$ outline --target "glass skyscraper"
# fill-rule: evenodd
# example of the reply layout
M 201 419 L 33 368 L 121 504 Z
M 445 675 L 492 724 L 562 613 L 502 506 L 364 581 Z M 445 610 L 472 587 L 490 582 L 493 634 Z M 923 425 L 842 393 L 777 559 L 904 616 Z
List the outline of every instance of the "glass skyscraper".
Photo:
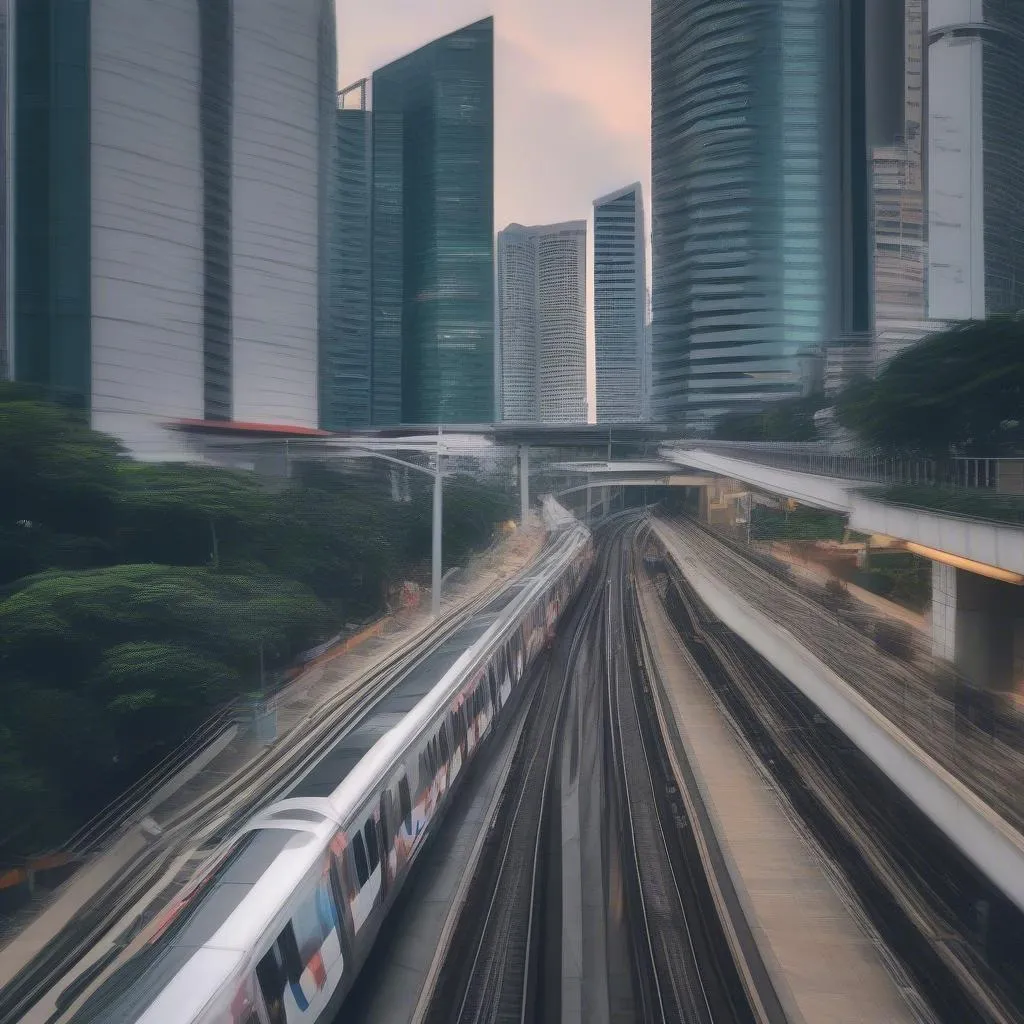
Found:
M 634 183 L 594 201 L 594 311 L 596 386 L 596 417 L 598 421 L 638 421 L 647 413 L 646 274 L 644 211 L 640 183 Z
M 494 414 L 493 97 L 493 18 L 488 18 L 443 37 L 373 73 L 372 82 L 372 418 L 375 425 L 492 422 Z
M 705 429 L 719 415 L 798 395 L 806 388 L 803 354 L 847 331 L 866 329 L 869 318 L 867 155 L 864 134 L 864 0 L 652 0 L 652 94 L 653 418 Z
M 320 399 L 320 426 L 326 430 L 361 429 L 371 424 L 371 257 L 370 206 L 371 189 L 371 116 L 367 106 L 365 79 L 342 91 L 336 113 L 335 158 L 334 166 L 335 182 L 331 200 L 329 259 L 332 310 L 328 330 L 321 338 Z
M 586 220 L 525 227 L 514 223 L 497 235 L 498 267 L 499 344 L 501 359 L 501 419 L 510 422 L 581 423 L 586 421 Z

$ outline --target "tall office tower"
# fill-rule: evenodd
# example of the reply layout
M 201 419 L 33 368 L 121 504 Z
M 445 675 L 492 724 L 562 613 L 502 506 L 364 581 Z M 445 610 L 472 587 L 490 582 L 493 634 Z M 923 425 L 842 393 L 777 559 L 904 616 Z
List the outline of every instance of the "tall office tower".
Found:
M 507 421 L 581 423 L 586 421 L 586 221 L 574 221 L 556 224 L 525 227 L 514 223 L 498 234 L 498 308 L 501 379 L 501 418 Z
M 324 219 L 336 83 L 333 0 L 198 0 L 150 0 L 142 13 L 137 0 L 14 0 L 14 168 L 14 353 L 16 378 L 42 385 L 52 396 L 89 410 L 94 427 L 115 434 L 142 456 L 170 457 L 179 449 L 161 424 L 178 419 L 229 420 L 315 427 L 317 420 L 317 338 L 325 292 L 321 224 Z
M 835 337 L 867 329 L 870 317 L 867 127 L 869 108 L 864 0 L 652 0 L 652 113 L 653 417 L 661 421 L 687 420 L 694 429 L 707 429 L 715 416 L 802 394 L 806 386 L 802 354 Z
M 373 73 L 372 82 L 373 187 L 372 192 L 372 417 L 374 424 L 490 422 L 494 416 L 493 94 L 493 18 L 488 18 L 443 37 Z
M 926 31 L 925 0 L 902 0 L 903 27 L 903 77 L 898 90 L 903 99 L 902 125 L 895 138 L 872 148 L 872 178 L 874 257 L 874 319 L 873 370 L 878 371 L 890 360 L 944 324 L 927 319 L 927 260 L 925 184 L 925 37 Z
M 9 0 L 0 0 L 0 170 L 2 174 L 2 184 L 0 188 L 0 381 L 8 379 L 10 372 L 8 317 L 10 280 L 8 272 L 9 266 L 8 246 L 9 242 L 9 198 L 10 188 L 9 131 L 10 122 L 9 109 L 9 74 L 11 66 L 9 59 Z
M 1016 0 L 932 0 L 928 3 L 927 108 L 928 316 L 945 320 L 976 318 L 1024 308 L 1024 151 L 1024 5 Z
M 594 317 L 596 372 L 596 417 L 598 421 L 637 421 L 645 416 L 647 375 L 645 226 L 641 186 L 638 181 L 594 201 Z
M 324 429 L 337 430 L 368 427 L 371 422 L 371 246 L 370 207 L 372 174 L 371 151 L 371 116 L 367 106 L 367 83 L 365 78 L 340 92 L 336 129 L 335 187 L 330 231 L 331 315 L 329 328 L 321 343 L 320 424 Z

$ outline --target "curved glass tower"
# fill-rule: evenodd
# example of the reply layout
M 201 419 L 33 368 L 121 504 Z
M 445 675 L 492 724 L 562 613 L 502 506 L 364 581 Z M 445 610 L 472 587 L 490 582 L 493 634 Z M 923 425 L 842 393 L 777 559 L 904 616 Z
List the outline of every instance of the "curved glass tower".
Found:
M 858 279 L 854 264 L 868 256 L 853 252 L 851 203 L 863 196 L 849 176 L 851 125 L 864 120 L 850 89 L 848 37 L 853 0 L 652 0 L 652 104 L 653 418 L 705 427 L 716 416 L 802 393 L 802 355 L 851 325 L 851 293 Z
M 372 197 L 372 287 L 373 316 L 372 417 L 376 425 L 490 422 L 494 418 L 493 18 L 487 18 L 440 38 L 372 73 L 373 192 Z

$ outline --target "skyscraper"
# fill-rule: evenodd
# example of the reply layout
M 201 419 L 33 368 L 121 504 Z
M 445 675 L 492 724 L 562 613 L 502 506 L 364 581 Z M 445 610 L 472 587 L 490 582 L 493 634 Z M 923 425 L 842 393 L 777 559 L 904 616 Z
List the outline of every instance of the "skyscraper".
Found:
M 335 83 L 333 0 L 199 0 L 198 4 L 151 0 L 142 13 L 136 0 L 15 0 L 14 179 L 15 375 L 89 411 L 94 427 L 120 436 L 138 455 L 167 456 L 177 449 L 161 425 L 173 419 L 228 419 L 314 427 L 317 420 L 317 339 L 324 300 L 321 229 L 325 198 Z
M 439 39 L 373 73 L 372 82 L 372 419 L 375 424 L 488 422 L 494 418 L 493 111 L 493 18 L 487 18 Z
M 652 105 L 653 417 L 664 421 L 685 420 L 702 430 L 718 415 L 800 395 L 804 389 L 803 353 L 845 333 L 866 329 L 870 315 L 865 18 L 864 0 L 652 0 Z
M 950 321 L 1024 309 L 1024 155 L 1020 149 L 1024 122 L 1024 5 L 1014 0 L 933 0 L 928 5 L 927 104 L 928 316 Z
M 594 201 L 594 312 L 596 379 L 596 415 L 598 421 L 634 421 L 645 417 L 647 368 L 646 321 L 646 264 L 644 215 L 641 186 L 638 181 Z
M 9 59 L 10 30 L 9 19 L 9 0 L 0 0 L 0 170 L 2 174 L 2 185 L 0 189 L 0 381 L 7 379 L 10 373 L 8 317 L 10 282 L 9 271 L 9 198 L 11 187 L 9 148 L 9 136 L 10 118 L 9 110 L 10 84 L 8 77 L 11 65 Z
M 371 151 L 371 116 L 367 106 L 366 79 L 341 91 L 337 113 L 335 171 L 336 179 L 332 202 L 329 263 L 332 313 L 327 331 L 321 342 L 320 396 L 320 426 L 330 430 L 368 427 L 371 422 L 371 234 L 370 223 L 372 174 Z
M 508 421 L 581 423 L 586 420 L 586 221 L 574 221 L 556 224 L 525 227 L 514 223 L 498 234 L 498 293 L 501 382 L 501 419 Z

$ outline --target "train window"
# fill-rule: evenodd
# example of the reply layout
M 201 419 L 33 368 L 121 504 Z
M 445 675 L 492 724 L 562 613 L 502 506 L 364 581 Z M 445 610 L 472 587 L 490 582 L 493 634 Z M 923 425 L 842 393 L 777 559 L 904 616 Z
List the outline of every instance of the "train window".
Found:
M 443 724 L 438 734 L 438 743 L 441 764 L 446 764 L 449 759 L 448 738 Z
M 365 824 L 363 832 L 365 838 L 370 871 L 371 872 L 377 868 L 379 862 L 376 832 L 374 826 L 374 822 L 371 816 Z
M 357 831 L 354 835 L 352 846 L 353 854 L 355 862 L 357 876 L 360 888 L 365 885 L 369 877 L 369 870 L 362 835 Z
M 382 791 L 379 802 L 380 818 L 380 833 L 382 846 L 381 855 L 391 848 L 393 836 L 392 829 L 393 815 L 391 814 L 392 800 L 391 790 Z
M 411 835 L 412 829 L 411 800 L 409 784 L 407 779 L 404 775 L 400 780 L 399 785 L 399 799 L 401 816 L 407 832 Z
M 256 976 L 272 1024 L 285 1024 L 285 1010 L 283 999 L 286 982 L 284 967 L 280 960 L 280 955 L 276 943 L 257 963 Z

